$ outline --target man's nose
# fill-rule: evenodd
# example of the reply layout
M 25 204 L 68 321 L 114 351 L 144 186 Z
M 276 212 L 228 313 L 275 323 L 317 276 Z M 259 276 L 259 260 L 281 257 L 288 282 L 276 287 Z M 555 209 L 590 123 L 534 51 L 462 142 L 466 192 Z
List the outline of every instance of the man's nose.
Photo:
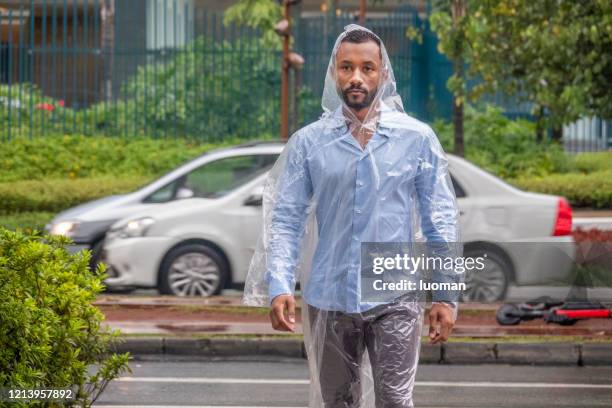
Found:
M 353 72 L 353 74 L 350 79 L 350 82 L 351 86 L 355 86 L 360 85 L 363 83 L 363 79 L 361 71 L 359 69 L 355 69 Z

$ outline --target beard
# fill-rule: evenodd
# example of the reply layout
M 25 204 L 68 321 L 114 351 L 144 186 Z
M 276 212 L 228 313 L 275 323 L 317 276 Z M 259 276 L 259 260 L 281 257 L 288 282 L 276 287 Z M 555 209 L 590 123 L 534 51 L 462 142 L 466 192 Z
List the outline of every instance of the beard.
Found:
M 348 107 L 356 110 L 360 110 L 368 107 L 372 104 L 377 93 L 377 88 L 373 89 L 369 92 L 363 88 L 358 86 L 350 86 L 345 89 L 341 90 L 340 94 L 341 94 L 343 99 L 345 103 Z M 364 95 L 362 100 L 360 101 L 353 100 L 349 92 L 350 92 L 355 90 L 361 91 Z

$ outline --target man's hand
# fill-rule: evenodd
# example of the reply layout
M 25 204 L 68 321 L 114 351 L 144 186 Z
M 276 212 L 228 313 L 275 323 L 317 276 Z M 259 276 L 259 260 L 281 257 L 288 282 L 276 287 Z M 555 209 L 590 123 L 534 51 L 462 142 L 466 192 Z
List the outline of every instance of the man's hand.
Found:
M 285 295 L 278 295 L 273 299 L 269 316 L 273 329 L 281 331 L 295 331 L 295 298 L 291 295 L 287 294 Z
M 450 306 L 439 304 L 433 304 L 429 312 L 429 336 L 431 345 L 446 341 L 450 335 L 451 332 L 454 325 L 453 315 L 454 313 Z

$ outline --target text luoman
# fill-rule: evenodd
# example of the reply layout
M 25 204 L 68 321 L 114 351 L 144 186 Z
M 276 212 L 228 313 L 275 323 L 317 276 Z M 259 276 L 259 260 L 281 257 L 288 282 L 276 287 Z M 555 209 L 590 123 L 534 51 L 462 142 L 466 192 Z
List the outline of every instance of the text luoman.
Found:
M 463 291 L 467 289 L 466 284 L 462 282 L 458 283 L 454 282 L 431 282 L 420 280 L 417 282 L 405 280 L 406 279 L 395 282 L 385 282 L 382 280 L 373 280 L 373 286 L 374 290 L 381 291 L 413 291 L 417 290 L 428 291 Z

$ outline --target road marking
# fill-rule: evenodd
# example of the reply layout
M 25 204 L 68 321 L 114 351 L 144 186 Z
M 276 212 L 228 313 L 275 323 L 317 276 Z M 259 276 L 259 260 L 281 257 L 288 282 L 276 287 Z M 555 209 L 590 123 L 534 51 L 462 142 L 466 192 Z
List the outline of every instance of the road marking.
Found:
M 211 406 L 181 405 L 102 405 L 94 404 L 93 406 L 101 408 L 186 408 L 184 407 L 193 408 L 263 408 L 266 406 L 234 406 L 236 405 L 228 406 L 223 406 L 217 405 Z M 308 408 L 306 407 L 273 407 L 276 408 Z
M 294 379 L 268 379 L 246 378 L 217 378 L 195 377 L 120 377 L 115 381 L 126 382 L 153 382 L 176 383 L 209 384 L 259 384 L 282 385 L 308 385 L 310 380 Z M 471 387 L 476 388 L 480 387 L 491 388 L 567 388 L 590 389 L 612 389 L 612 384 L 561 383 L 533 382 L 470 382 L 466 381 L 462 382 L 430 381 L 416 381 L 415 386 L 432 387 Z
M 574 383 L 554 383 L 532 382 L 453 382 L 431 381 L 418 381 L 414 384 L 417 386 L 440 387 L 472 387 L 476 388 L 480 387 L 493 388 L 573 388 L 596 389 L 612 389 L 612 384 L 596 384 Z
M 289 379 L 267 379 L 245 378 L 215 378 L 193 377 L 120 377 L 115 381 L 132 382 L 157 382 L 180 383 L 207 384 L 266 384 L 289 385 L 308 385 L 310 380 L 303 380 L 297 379 L 293 380 Z

